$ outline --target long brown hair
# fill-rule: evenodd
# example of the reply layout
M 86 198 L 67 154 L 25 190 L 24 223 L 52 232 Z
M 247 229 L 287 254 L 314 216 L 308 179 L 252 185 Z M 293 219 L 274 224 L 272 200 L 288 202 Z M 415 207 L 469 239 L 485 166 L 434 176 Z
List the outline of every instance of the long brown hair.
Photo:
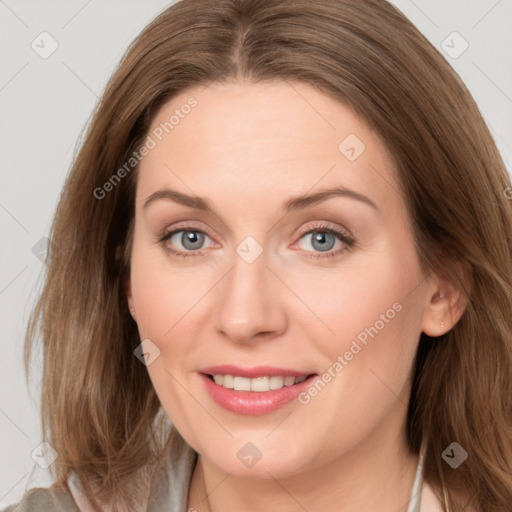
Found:
M 41 297 L 35 308 L 26 334 L 25 359 L 27 375 L 38 330 L 43 338 L 44 360 L 41 409 L 43 434 L 60 455 L 54 465 L 58 481 L 63 483 L 74 470 L 92 500 L 132 504 L 142 492 L 132 479 L 136 472 L 159 464 L 172 432 L 161 414 L 161 407 L 144 366 L 132 353 L 140 343 L 137 328 L 128 311 L 122 283 L 128 274 L 137 169 L 129 170 L 104 193 L 97 193 L 142 145 L 156 111 L 172 97 L 192 86 L 230 80 L 308 82 L 351 108 L 377 132 L 392 153 L 414 228 L 414 239 L 423 269 L 449 279 L 465 293 L 469 303 L 460 321 L 442 338 L 430 339 L 422 333 L 416 360 L 406 428 L 409 448 L 417 453 L 422 440 L 427 441 L 425 476 L 452 510 L 463 510 L 454 497 L 461 490 L 481 511 L 509 511 L 512 501 L 512 207 L 510 181 L 502 159 L 472 96 L 447 62 L 403 14 L 385 0 L 211 0 L 182 0 L 166 9 L 133 42 L 107 86 L 64 187 L 51 230 L 53 249 Z M 440 455 L 454 440 L 470 454 L 466 462 L 453 470 Z M 466 290 L 459 262 L 472 274 L 472 288 Z

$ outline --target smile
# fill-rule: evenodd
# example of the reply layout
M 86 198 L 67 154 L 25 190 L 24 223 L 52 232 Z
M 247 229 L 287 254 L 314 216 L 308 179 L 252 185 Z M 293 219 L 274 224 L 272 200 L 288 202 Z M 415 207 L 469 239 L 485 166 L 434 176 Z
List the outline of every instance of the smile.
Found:
M 292 376 L 264 376 L 253 378 L 229 375 L 216 374 L 211 376 L 216 384 L 222 386 L 227 389 L 232 389 L 236 391 L 243 391 L 266 392 L 273 390 L 278 390 L 284 387 L 295 385 L 305 381 L 307 377 L 305 376 L 296 377 Z
M 315 378 L 319 378 L 317 373 L 308 373 L 297 370 L 272 367 L 262 367 L 242 368 L 229 365 L 223 365 L 202 369 L 198 374 L 205 387 L 206 393 L 212 401 L 224 409 L 237 414 L 252 416 L 259 416 L 271 413 L 295 400 L 301 392 L 311 385 Z

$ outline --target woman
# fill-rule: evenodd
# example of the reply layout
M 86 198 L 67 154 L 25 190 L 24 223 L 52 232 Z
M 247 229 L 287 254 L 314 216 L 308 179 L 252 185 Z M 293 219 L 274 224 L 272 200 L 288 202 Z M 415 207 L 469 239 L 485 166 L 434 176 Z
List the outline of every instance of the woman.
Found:
M 29 491 L 16 510 L 255 510 L 506 511 L 512 502 L 512 294 L 510 178 L 474 101 L 451 67 L 399 11 L 383 0 L 252 1 L 218 0 L 204 4 L 194 0 L 181 0 L 156 18 L 132 45 L 109 84 L 65 186 L 52 229 L 53 252 L 44 289 L 27 333 L 26 358 L 27 370 L 37 326 L 42 330 L 45 360 L 42 399 L 43 430 L 59 457 L 53 464 L 58 482 L 50 489 Z

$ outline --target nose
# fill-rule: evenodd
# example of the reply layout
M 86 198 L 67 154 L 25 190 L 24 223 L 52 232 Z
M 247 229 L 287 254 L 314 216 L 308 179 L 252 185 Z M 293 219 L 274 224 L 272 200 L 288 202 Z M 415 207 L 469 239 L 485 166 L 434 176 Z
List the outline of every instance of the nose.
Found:
M 250 343 L 256 341 L 270 340 L 282 335 L 287 326 L 287 318 L 285 309 L 283 284 L 267 266 L 267 261 L 264 251 L 256 260 L 249 263 L 235 252 L 232 268 L 220 283 L 217 289 L 216 308 L 213 318 L 216 330 L 234 342 L 241 343 Z

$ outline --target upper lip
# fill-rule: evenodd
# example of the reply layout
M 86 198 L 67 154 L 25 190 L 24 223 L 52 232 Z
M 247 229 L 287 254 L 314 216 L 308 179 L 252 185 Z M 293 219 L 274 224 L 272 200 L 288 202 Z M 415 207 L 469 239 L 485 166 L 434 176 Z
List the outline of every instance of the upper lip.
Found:
M 266 376 L 281 376 L 285 377 L 290 376 L 298 377 L 312 375 L 313 372 L 307 372 L 293 369 L 267 366 L 259 366 L 243 368 L 227 364 L 225 365 L 209 366 L 198 371 L 203 374 L 214 375 L 218 374 L 223 375 L 230 375 L 251 378 Z

